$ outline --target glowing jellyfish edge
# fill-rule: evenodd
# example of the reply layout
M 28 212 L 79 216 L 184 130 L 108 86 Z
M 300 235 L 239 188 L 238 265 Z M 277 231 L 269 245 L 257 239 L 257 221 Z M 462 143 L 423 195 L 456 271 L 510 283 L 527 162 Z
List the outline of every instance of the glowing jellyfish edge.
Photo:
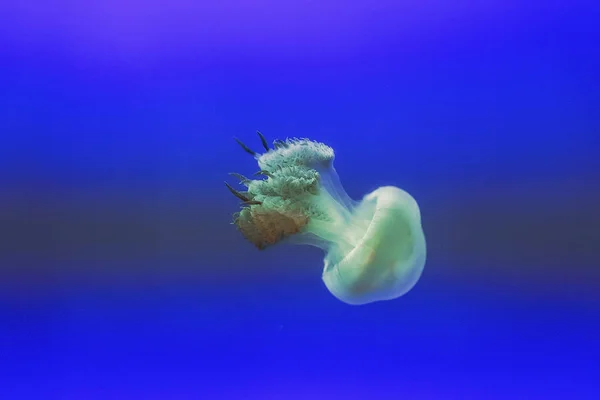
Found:
M 234 215 L 234 222 L 245 238 L 261 250 L 282 241 L 316 246 L 326 251 L 322 278 L 329 291 L 338 299 L 348 304 L 358 305 L 400 297 L 411 289 L 420 278 L 426 259 L 426 244 L 418 205 L 412 196 L 397 187 L 389 186 L 381 187 L 368 194 L 358 203 L 346 194 L 333 165 L 335 151 L 327 145 L 306 139 L 274 140 L 272 150 L 263 135 L 258 131 L 265 153 L 256 153 L 236 138 L 243 149 L 257 160 L 260 170 L 256 173 L 261 179 L 249 179 L 237 173 L 231 173 L 246 187 L 246 191 L 237 191 L 226 183 L 230 191 L 242 201 L 242 210 Z

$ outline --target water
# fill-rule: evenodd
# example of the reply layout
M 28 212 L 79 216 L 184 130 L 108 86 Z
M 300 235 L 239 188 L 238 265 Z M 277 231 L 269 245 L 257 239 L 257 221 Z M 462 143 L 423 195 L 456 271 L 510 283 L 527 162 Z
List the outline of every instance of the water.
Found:
M 8 5 L 0 20 L 0 129 L 3 139 L 0 155 L 0 397 L 14 399 L 194 399 L 397 398 L 465 399 L 598 398 L 600 252 L 598 244 L 600 185 L 598 55 L 594 45 L 600 40 L 591 5 L 582 3 L 476 5 L 474 1 L 452 9 L 428 1 L 419 6 L 382 1 L 362 6 L 330 1 L 293 6 L 239 1 L 236 7 L 195 5 L 176 0 L 171 6 L 106 4 L 102 9 Z M 358 307 L 345 305 L 329 294 L 321 281 L 322 253 L 312 247 L 280 246 L 259 253 L 229 223 L 239 204 L 222 184 L 229 172 L 254 173 L 256 162 L 236 145 L 232 136 L 252 145 L 258 128 L 269 138 L 306 137 L 327 143 L 336 150 L 336 168 L 345 189 L 354 200 L 382 185 L 398 185 L 420 202 L 429 256 L 421 280 L 404 298 Z

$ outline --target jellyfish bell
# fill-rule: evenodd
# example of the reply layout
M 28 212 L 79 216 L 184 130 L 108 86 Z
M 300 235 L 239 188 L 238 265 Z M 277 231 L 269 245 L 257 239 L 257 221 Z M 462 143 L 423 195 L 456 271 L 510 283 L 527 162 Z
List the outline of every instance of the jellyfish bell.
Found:
M 234 222 L 244 237 L 261 250 L 282 241 L 312 245 L 326 251 L 322 278 L 330 293 L 345 303 L 356 305 L 397 298 L 410 290 L 420 278 L 426 259 L 426 246 L 418 204 L 410 194 L 396 187 L 390 186 L 381 187 L 368 194 L 360 201 L 355 201 L 348 196 L 333 165 L 335 152 L 327 145 L 306 139 L 292 139 L 274 142 L 274 148 L 270 149 L 263 135 L 259 133 L 265 152 L 259 155 L 239 141 L 240 145 L 257 159 L 260 170 L 257 174 L 265 178 L 251 179 L 233 173 L 248 190 L 240 192 L 227 185 L 231 192 L 243 202 L 241 211 L 234 216 Z

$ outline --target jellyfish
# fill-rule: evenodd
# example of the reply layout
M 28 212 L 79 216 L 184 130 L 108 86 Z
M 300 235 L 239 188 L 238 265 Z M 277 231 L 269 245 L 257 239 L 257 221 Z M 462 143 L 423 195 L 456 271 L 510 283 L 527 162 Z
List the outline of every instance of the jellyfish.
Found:
M 325 252 L 322 280 L 331 294 L 343 302 L 352 305 L 361 305 L 379 301 L 396 299 L 411 290 L 420 278 L 426 261 L 426 245 L 418 203 L 408 192 L 393 186 L 383 186 L 364 196 L 360 202 L 351 199 L 341 184 L 334 166 L 334 150 L 325 144 L 306 139 L 275 140 L 271 149 L 263 134 L 257 132 L 265 152 L 257 153 L 236 138 L 237 143 L 258 162 L 259 170 L 252 180 L 238 173 L 232 173 L 246 189 L 240 192 L 225 182 L 231 193 L 241 200 L 241 211 L 234 214 L 233 222 L 244 237 L 261 250 L 282 242 L 316 246 Z

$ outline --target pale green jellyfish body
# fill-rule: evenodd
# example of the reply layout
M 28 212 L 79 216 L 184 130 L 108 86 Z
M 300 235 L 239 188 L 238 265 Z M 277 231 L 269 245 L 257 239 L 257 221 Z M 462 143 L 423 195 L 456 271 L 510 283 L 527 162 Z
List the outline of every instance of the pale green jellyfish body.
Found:
M 239 192 L 227 185 L 234 194 L 243 201 L 243 208 L 235 217 L 234 222 L 245 237 L 260 249 L 284 240 L 294 243 L 314 245 L 326 251 L 322 279 L 329 291 L 337 298 L 346 303 L 356 305 L 397 298 L 410 290 L 420 278 L 426 259 L 426 245 L 421 223 L 420 210 L 414 198 L 406 192 L 393 186 L 381 187 L 368 194 L 359 202 L 352 200 L 346 193 L 333 166 L 334 150 L 326 145 L 306 139 L 294 139 L 274 142 L 274 150 L 269 148 L 263 136 L 259 134 L 266 151 L 259 155 L 238 141 L 258 162 L 262 179 L 251 180 L 234 173 L 248 190 Z

